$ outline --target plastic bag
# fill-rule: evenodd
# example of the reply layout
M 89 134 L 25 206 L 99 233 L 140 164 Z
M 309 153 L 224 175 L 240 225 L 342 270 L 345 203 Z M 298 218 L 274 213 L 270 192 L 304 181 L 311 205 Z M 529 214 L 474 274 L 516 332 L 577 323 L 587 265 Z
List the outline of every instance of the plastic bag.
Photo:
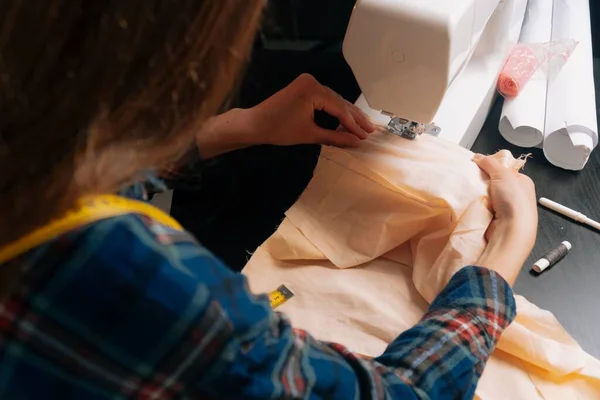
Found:
M 570 56 L 579 43 L 573 39 L 566 39 L 564 40 L 554 41 L 543 43 L 529 44 L 521 43 L 517 44 L 509 56 L 498 78 L 498 92 L 505 97 L 516 97 L 531 78 L 537 70 L 544 75 L 544 79 L 551 81 L 555 78 L 568 60 Z

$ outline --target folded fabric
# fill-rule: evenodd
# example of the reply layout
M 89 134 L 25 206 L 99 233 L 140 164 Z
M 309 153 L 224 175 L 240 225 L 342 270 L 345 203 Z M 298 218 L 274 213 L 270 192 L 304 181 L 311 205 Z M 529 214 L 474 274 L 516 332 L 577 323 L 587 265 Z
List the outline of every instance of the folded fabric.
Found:
M 312 181 L 274 235 L 257 250 L 244 270 L 253 292 L 269 292 L 283 283 L 296 295 L 280 307 L 298 328 L 306 329 L 319 339 L 341 343 L 361 354 L 376 356 L 401 332 L 413 326 L 423 315 L 428 305 L 454 273 L 464 265 L 475 263 L 486 246 L 484 234 L 492 218 L 488 205 L 488 179 L 471 160 L 473 155 L 470 151 L 440 139 L 425 135 L 412 142 L 386 133 L 374 133 L 360 148 L 351 150 L 324 148 Z M 504 334 L 487 365 L 476 392 L 478 397 L 485 400 L 516 399 L 600 399 L 600 363 L 581 349 L 550 313 L 539 309 L 517 295 L 517 318 Z M 496 155 L 507 167 L 520 168 L 524 163 L 503 150 Z

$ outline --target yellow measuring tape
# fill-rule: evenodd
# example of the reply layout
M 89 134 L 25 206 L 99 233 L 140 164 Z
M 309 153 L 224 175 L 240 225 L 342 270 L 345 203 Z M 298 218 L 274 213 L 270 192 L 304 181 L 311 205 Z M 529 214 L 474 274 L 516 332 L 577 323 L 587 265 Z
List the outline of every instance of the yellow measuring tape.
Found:
M 274 309 L 281 305 L 293 297 L 294 295 L 285 285 L 281 285 L 275 290 L 269 293 L 269 301 L 272 308 Z
M 100 195 L 85 198 L 79 201 L 75 208 L 59 219 L 57 219 L 11 243 L 0 249 L 0 264 L 10 260 L 56 237 L 78 228 L 100 220 L 127 214 L 138 214 L 146 216 L 176 230 L 183 230 L 180 224 L 171 217 L 159 209 L 145 202 L 137 201 L 114 195 Z
M 0 249 L 0 265 L 17 257 L 38 246 L 56 237 L 83 226 L 105 219 L 121 215 L 132 214 L 143 215 L 175 230 L 183 231 L 182 226 L 170 216 L 151 204 L 114 195 L 99 195 L 84 198 L 79 201 L 75 208 L 59 219 L 55 220 L 40 228 L 5 246 Z M 294 295 L 283 285 L 268 295 L 272 308 L 276 308 Z

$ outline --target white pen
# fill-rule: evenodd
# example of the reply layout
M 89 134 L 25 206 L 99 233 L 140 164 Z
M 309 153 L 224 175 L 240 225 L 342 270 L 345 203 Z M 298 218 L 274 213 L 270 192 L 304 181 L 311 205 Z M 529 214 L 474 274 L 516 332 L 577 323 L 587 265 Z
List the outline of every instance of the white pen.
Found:
M 600 223 L 594 220 L 589 218 L 582 213 L 569 208 L 546 198 L 539 198 L 539 203 L 544 206 L 556 212 L 574 220 L 592 227 L 600 231 Z

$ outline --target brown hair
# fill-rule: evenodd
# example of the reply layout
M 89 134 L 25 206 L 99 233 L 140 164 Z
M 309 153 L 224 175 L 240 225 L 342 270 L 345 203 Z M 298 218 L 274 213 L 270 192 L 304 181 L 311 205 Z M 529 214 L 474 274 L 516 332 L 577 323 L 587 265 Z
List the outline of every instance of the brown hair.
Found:
M 112 192 L 136 179 L 143 170 L 162 167 L 174 161 L 193 145 L 195 134 L 203 122 L 218 111 L 234 84 L 254 38 L 264 0 L 129 0 L 125 1 L 55 0 L 38 1 L 5 0 L 0 3 L 0 245 L 11 241 L 67 211 L 81 195 Z

